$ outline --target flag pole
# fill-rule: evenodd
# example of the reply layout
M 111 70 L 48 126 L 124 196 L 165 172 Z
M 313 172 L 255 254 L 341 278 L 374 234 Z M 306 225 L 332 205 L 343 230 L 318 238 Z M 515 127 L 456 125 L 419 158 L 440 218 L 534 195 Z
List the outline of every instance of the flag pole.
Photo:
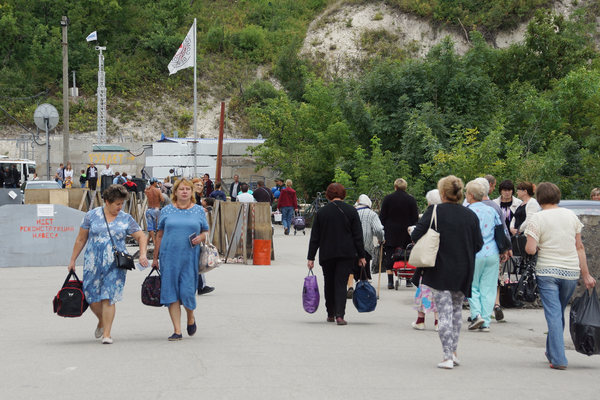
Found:
M 194 18 L 193 33 L 194 60 L 194 165 L 194 177 L 197 177 L 197 48 L 196 39 L 197 33 L 196 22 L 196 18 Z

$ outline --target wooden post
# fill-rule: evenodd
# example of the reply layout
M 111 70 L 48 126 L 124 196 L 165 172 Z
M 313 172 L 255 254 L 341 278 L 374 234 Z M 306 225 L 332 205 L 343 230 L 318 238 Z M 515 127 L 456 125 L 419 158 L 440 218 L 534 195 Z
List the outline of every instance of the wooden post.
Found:
M 221 171 L 222 161 L 223 143 L 224 129 L 225 107 L 225 102 L 221 102 L 221 107 L 220 122 L 219 131 L 218 152 L 217 157 L 216 174 L 215 183 L 221 181 Z
M 70 160 L 69 149 L 69 116 L 68 81 L 68 53 L 67 32 L 69 20 L 66 16 L 62 16 L 61 24 L 62 28 L 63 62 L 63 160 L 65 163 Z

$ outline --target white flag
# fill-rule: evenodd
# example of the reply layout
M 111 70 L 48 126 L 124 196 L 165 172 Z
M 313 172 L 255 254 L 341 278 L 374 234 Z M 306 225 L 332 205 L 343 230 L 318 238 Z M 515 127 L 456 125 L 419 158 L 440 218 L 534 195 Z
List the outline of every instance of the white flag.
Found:
M 180 47 L 175 55 L 171 61 L 168 65 L 170 75 L 175 73 L 182 69 L 195 66 L 196 51 L 195 46 L 195 37 L 194 26 L 192 26 Z
M 86 41 L 91 41 L 98 40 L 97 35 L 97 31 L 94 31 L 86 37 Z

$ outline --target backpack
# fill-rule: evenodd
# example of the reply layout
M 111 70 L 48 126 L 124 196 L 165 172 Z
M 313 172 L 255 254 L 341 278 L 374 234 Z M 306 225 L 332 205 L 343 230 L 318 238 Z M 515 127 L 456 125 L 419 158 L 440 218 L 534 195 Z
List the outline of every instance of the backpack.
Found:
M 54 313 L 60 316 L 67 317 L 80 317 L 85 312 L 89 305 L 85 299 L 85 296 L 82 289 L 82 283 L 79 279 L 74 271 L 70 271 L 62 287 L 54 298 L 53 305 Z M 72 275 L 76 280 L 69 280 Z

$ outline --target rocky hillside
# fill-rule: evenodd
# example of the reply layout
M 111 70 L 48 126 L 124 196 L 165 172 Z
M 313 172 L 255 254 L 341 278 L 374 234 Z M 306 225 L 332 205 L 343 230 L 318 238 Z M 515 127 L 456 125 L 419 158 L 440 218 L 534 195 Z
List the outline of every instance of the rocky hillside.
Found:
M 356 1 L 337 1 L 327 8 L 309 25 L 300 53 L 319 61 L 325 61 L 330 74 L 350 74 L 375 55 L 399 53 L 405 58 L 422 56 L 445 37 L 451 36 L 458 54 L 465 54 L 470 45 L 466 28 L 456 25 L 445 25 L 402 12 L 381 2 Z M 171 136 L 176 129 L 182 135 L 193 136 L 193 105 L 191 101 L 191 88 L 183 87 L 176 92 L 172 90 L 135 100 L 113 96 L 109 97 L 108 133 L 113 140 L 117 140 L 122 136 L 148 140 L 156 139 L 163 133 Z M 199 83 L 199 95 L 197 129 L 199 137 L 214 137 L 218 135 L 220 100 L 228 102 L 226 128 L 226 136 L 231 137 L 241 137 L 245 135 L 243 108 L 232 111 L 231 103 L 233 90 L 225 91 L 214 91 L 220 84 L 213 81 L 210 74 L 204 74 Z M 95 137 L 95 97 L 93 93 L 82 93 L 82 97 L 71 100 L 71 132 L 80 132 Z M 281 86 L 273 74 L 274 61 L 258 65 L 248 65 L 236 84 L 240 87 L 257 79 L 269 80 L 278 90 Z M 490 45 L 500 48 L 508 47 L 512 43 L 522 40 L 527 25 L 526 21 L 508 31 L 486 33 L 485 37 Z M 567 16 L 590 1 L 567 1 L 554 1 L 552 8 Z M 0 138 L 16 138 L 25 131 L 14 125 L 0 126 Z M 0 143 L 0 155 L 13 151 L 14 143 Z M 206 68 L 215 70 L 215 65 Z
M 343 70 L 352 70 L 354 65 L 380 51 L 386 51 L 385 46 L 402 49 L 410 56 L 423 56 L 434 46 L 440 43 L 444 37 L 450 36 L 455 44 L 457 54 L 465 54 L 470 47 L 468 32 L 464 27 L 444 25 L 410 14 L 401 12 L 394 8 L 387 6 L 384 1 L 355 5 L 340 1 L 329 8 L 311 23 L 302 47 L 302 53 L 311 55 L 317 59 L 324 59 L 328 61 L 332 72 Z M 485 34 L 487 42 L 495 48 L 507 48 L 513 43 L 522 41 L 529 21 L 523 21 L 512 30 L 492 32 Z M 557 0 L 552 5 L 552 10 L 568 17 L 576 10 L 586 6 L 589 2 L 581 1 Z

